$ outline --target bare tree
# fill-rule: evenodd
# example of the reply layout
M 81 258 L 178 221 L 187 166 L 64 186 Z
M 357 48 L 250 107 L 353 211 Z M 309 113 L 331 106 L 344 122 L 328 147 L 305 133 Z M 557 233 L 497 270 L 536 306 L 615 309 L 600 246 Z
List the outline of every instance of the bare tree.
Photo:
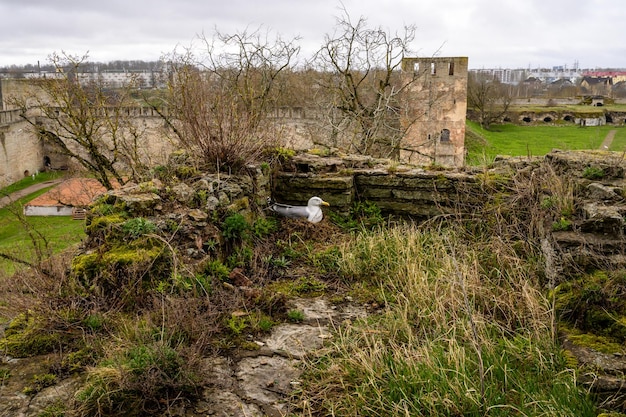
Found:
M 285 41 L 279 37 L 272 39 L 260 29 L 252 32 L 246 31 L 232 35 L 217 32 L 211 39 L 203 35 L 199 37 L 201 48 L 199 54 L 189 47 L 183 54 L 174 53 L 170 59 L 173 65 L 167 102 L 168 113 L 163 115 L 179 137 L 184 147 L 203 158 L 206 165 L 222 170 L 234 171 L 259 158 L 266 148 L 275 142 L 277 133 L 267 118 L 268 112 L 274 109 L 279 93 L 278 80 L 282 72 L 289 69 L 299 50 L 293 41 Z
M 512 96 L 510 92 L 510 86 L 507 86 L 491 76 L 486 74 L 472 72 L 469 74 L 468 83 L 468 108 L 475 113 L 479 123 L 484 128 L 488 130 L 493 123 L 500 122 L 506 114 L 510 106 L 512 100 Z
M 133 106 L 130 94 L 133 88 L 132 80 L 123 88 L 112 90 L 106 89 L 103 82 L 96 77 L 87 78 L 87 73 L 82 72 L 82 66 L 88 56 L 78 57 L 54 53 L 50 59 L 56 70 L 56 77 L 32 80 L 36 88 L 24 96 L 11 98 L 12 104 L 20 108 L 22 118 L 27 121 L 43 140 L 53 145 L 62 154 L 78 162 L 108 189 L 112 189 L 114 181 L 122 184 L 132 178 L 139 163 L 138 145 L 142 132 L 132 123 L 129 108 Z
M 395 152 L 408 126 L 399 124 L 405 101 L 401 97 L 416 79 L 400 75 L 402 60 L 410 51 L 409 47 L 415 36 L 415 26 L 405 26 L 403 34 L 391 34 L 379 27 L 369 29 L 366 19 L 361 17 L 354 23 L 345 9 L 343 15 L 338 18 L 336 30 L 333 35 L 326 35 L 324 43 L 313 59 L 312 64 L 318 71 L 322 108 L 327 109 L 327 120 L 334 135 L 348 131 L 353 133 L 350 142 L 350 150 L 361 154 L 382 153 L 388 156 Z

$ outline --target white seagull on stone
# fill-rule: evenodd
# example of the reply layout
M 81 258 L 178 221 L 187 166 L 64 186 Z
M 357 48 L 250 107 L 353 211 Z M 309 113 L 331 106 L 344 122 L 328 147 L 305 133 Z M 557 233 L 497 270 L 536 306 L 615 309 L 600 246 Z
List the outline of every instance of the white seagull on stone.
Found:
M 282 204 L 274 202 L 270 199 L 268 199 L 269 209 L 283 216 L 290 218 L 305 218 L 312 223 L 319 223 L 323 218 L 323 214 L 321 206 L 329 206 L 330 204 L 324 201 L 319 197 L 316 196 L 309 199 L 307 206 L 297 206 Z

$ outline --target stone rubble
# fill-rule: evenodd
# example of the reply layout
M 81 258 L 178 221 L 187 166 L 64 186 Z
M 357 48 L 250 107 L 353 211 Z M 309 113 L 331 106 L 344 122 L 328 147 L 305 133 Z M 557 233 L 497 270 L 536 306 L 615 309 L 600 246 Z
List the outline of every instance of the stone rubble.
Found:
M 218 416 L 240 417 L 287 416 L 295 405 L 289 402 L 292 393 L 298 389 L 302 372 L 301 365 L 308 355 L 314 354 L 327 340 L 332 339 L 332 326 L 347 320 L 353 320 L 367 316 L 365 308 L 355 305 L 333 306 L 322 297 L 292 300 L 293 305 L 304 312 L 305 321 L 298 324 L 288 323 L 277 325 L 268 336 L 257 341 L 261 349 L 254 351 L 246 351 L 235 357 L 211 357 L 205 359 L 201 373 L 205 378 L 201 399 L 192 405 L 182 406 L 169 410 L 168 417 L 195 417 Z M 24 387 L 35 374 L 49 373 L 46 365 L 50 361 L 41 357 L 14 359 L 4 357 L 2 361 L 4 366 L 9 368 L 11 373 L 8 383 L 0 386 L 0 417 L 37 417 L 49 406 L 59 401 L 66 403 L 71 402 L 82 381 L 81 377 L 75 376 L 62 380 L 32 396 L 23 393 Z

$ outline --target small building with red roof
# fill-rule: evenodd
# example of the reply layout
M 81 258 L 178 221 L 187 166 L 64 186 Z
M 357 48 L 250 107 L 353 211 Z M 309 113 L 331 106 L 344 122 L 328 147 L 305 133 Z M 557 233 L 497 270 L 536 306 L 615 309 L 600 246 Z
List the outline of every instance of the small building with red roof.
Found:
M 98 181 L 91 178 L 72 178 L 65 181 L 43 194 L 32 200 L 24 206 L 24 215 L 29 216 L 76 216 L 77 212 L 80 213 L 94 201 L 94 199 L 105 193 L 107 189 Z

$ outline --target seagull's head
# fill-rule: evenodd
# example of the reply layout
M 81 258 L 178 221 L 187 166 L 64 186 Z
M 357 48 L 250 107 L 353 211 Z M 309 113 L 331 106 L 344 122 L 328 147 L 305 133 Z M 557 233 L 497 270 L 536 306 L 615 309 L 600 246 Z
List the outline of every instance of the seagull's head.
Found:
M 319 197 L 316 196 L 309 199 L 308 204 L 309 207 L 313 207 L 330 206 L 330 204 Z

